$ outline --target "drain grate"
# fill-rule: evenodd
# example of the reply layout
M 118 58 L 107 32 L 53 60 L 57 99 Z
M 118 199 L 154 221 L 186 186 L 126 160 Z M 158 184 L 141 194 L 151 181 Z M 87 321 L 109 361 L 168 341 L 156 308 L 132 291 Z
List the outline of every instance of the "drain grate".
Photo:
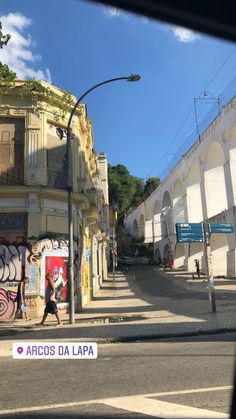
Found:
M 76 320 L 76 323 L 98 323 L 105 324 L 114 323 L 129 322 L 136 321 L 145 320 L 145 317 L 141 316 L 123 316 L 125 317 L 119 316 L 108 316 L 106 317 L 98 317 L 94 318 L 80 319 Z

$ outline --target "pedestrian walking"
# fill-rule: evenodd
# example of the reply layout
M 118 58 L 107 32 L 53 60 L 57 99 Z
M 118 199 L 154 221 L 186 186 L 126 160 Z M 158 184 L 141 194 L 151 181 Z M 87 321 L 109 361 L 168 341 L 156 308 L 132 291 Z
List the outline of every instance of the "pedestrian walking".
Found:
M 195 265 L 197 276 L 199 279 L 201 274 L 200 271 L 200 263 L 198 259 L 195 259 L 194 261 L 195 263 Z M 195 278 L 194 274 L 192 274 L 192 278 Z
M 61 325 L 63 324 L 60 319 L 58 314 L 58 310 L 55 297 L 55 287 L 53 279 L 53 275 L 51 273 L 47 273 L 46 278 L 47 282 L 48 282 L 45 295 L 46 305 L 43 316 L 42 321 L 37 325 L 44 325 L 46 319 L 49 313 L 55 315 L 58 323 L 56 324 Z
M 17 294 L 15 300 L 15 301 L 17 304 L 15 313 L 13 322 L 14 321 L 17 319 L 20 312 L 22 317 L 24 315 L 26 321 L 32 320 L 28 317 L 26 302 L 25 295 L 25 287 L 27 283 L 28 285 L 29 279 L 27 276 L 24 276 L 21 280 L 18 286 L 17 290 Z
M 200 264 L 198 259 L 195 259 L 195 263 L 196 271 L 198 278 L 200 278 Z

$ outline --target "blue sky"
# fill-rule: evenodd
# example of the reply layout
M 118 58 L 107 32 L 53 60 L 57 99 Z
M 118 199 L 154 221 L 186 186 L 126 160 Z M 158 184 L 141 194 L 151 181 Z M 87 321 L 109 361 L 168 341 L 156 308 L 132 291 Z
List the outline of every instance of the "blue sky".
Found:
M 4 32 L 12 32 L 12 38 L 7 47 L 0 51 L 0 60 L 14 68 L 20 78 L 29 78 L 44 79 L 63 89 L 68 90 L 78 97 L 91 86 L 104 80 L 136 73 L 141 74 L 141 79 L 138 83 L 118 82 L 101 87 L 90 94 L 85 100 L 94 128 L 95 149 L 106 153 L 110 164 L 115 165 L 119 163 L 127 166 L 131 174 L 145 179 L 150 176 L 159 176 L 178 149 L 195 127 L 194 99 L 207 89 L 215 98 L 224 90 L 236 73 L 236 50 L 234 44 L 213 38 L 191 31 L 130 14 L 123 11 L 80 0 L 50 0 L 44 1 L 20 0 L 0 1 L 0 14 Z M 209 108 L 209 104 L 204 105 L 198 104 L 199 121 Z

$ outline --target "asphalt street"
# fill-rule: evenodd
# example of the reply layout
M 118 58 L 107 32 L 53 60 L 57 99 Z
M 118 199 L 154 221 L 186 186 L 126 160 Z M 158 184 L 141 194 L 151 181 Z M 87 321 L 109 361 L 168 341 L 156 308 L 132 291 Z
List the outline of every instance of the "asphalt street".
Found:
M 178 279 L 178 274 L 174 281 L 170 271 L 163 273 L 163 271 L 145 266 L 141 267 L 129 267 L 128 271 L 125 272 L 129 279 L 129 284 L 136 294 L 142 296 L 142 299 L 161 310 L 169 310 L 177 314 L 186 314 L 186 308 L 189 313 L 198 311 L 202 313 L 209 311 L 208 285 L 207 281 L 202 279 L 200 284 L 199 282 L 191 278 L 188 282 L 181 280 L 181 275 Z M 218 308 L 230 307 L 232 304 L 235 308 L 236 296 L 236 290 L 230 291 L 215 289 L 216 303 Z M 231 280 L 234 285 L 236 280 Z
M 218 417 L 225 418 L 229 415 L 235 356 L 235 342 L 236 334 L 223 335 L 167 340 L 169 341 L 127 343 L 98 345 L 98 358 L 94 360 L 13 360 L 9 357 L 3 358 L 1 362 L 0 401 L 0 418 L 64 418 L 71 417 L 76 418 L 101 417 L 144 418 L 152 416 L 163 418 L 170 418 L 170 412 L 178 414 L 188 414 L 186 417 L 211 418 Z
M 52 326 L 38 329 L 33 323 L 27 327 L 10 324 L 1 326 L 1 347 L 5 345 L 6 349 L 5 355 L 0 359 L 0 418 L 87 418 L 92 417 L 141 418 L 154 417 L 164 419 L 182 418 L 203 419 L 229 418 L 235 360 L 235 347 L 236 335 L 234 318 L 236 289 L 233 281 L 227 280 L 216 289 L 217 313 L 209 313 L 207 283 L 186 281 L 186 277 L 174 272 L 166 273 L 155 271 L 155 267 L 136 267 L 117 275 L 115 284 L 109 279 L 104 283 L 100 293 L 83 312 L 77 314 L 77 323 L 73 325 L 64 324 L 60 329 Z M 94 360 L 20 360 L 12 359 L 11 346 L 14 341 L 35 340 L 73 341 L 87 339 L 98 342 L 98 358 Z M 117 323 L 106 323 L 107 319 L 114 316 L 123 320 Z M 222 330 L 218 334 L 214 330 Z

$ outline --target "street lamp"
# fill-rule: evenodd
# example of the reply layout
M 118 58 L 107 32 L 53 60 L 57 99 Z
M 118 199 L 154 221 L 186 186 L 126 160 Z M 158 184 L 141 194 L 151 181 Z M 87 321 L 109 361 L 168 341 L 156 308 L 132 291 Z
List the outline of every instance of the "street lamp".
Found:
M 83 99 L 86 96 L 93 90 L 105 84 L 121 80 L 126 80 L 130 82 L 134 82 L 140 80 L 140 76 L 132 74 L 125 77 L 120 77 L 107 80 L 97 84 L 92 87 L 85 92 L 77 101 L 72 110 L 68 121 L 67 128 L 67 142 L 66 146 L 67 164 L 67 178 L 68 200 L 68 231 L 69 235 L 68 256 L 68 273 L 69 295 L 69 320 L 70 324 L 75 324 L 74 295 L 74 274 L 73 257 L 74 253 L 73 246 L 73 223 L 72 202 L 73 186 L 72 181 L 73 173 L 72 169 L 71 148 L 71 122 L 77 107 Z

